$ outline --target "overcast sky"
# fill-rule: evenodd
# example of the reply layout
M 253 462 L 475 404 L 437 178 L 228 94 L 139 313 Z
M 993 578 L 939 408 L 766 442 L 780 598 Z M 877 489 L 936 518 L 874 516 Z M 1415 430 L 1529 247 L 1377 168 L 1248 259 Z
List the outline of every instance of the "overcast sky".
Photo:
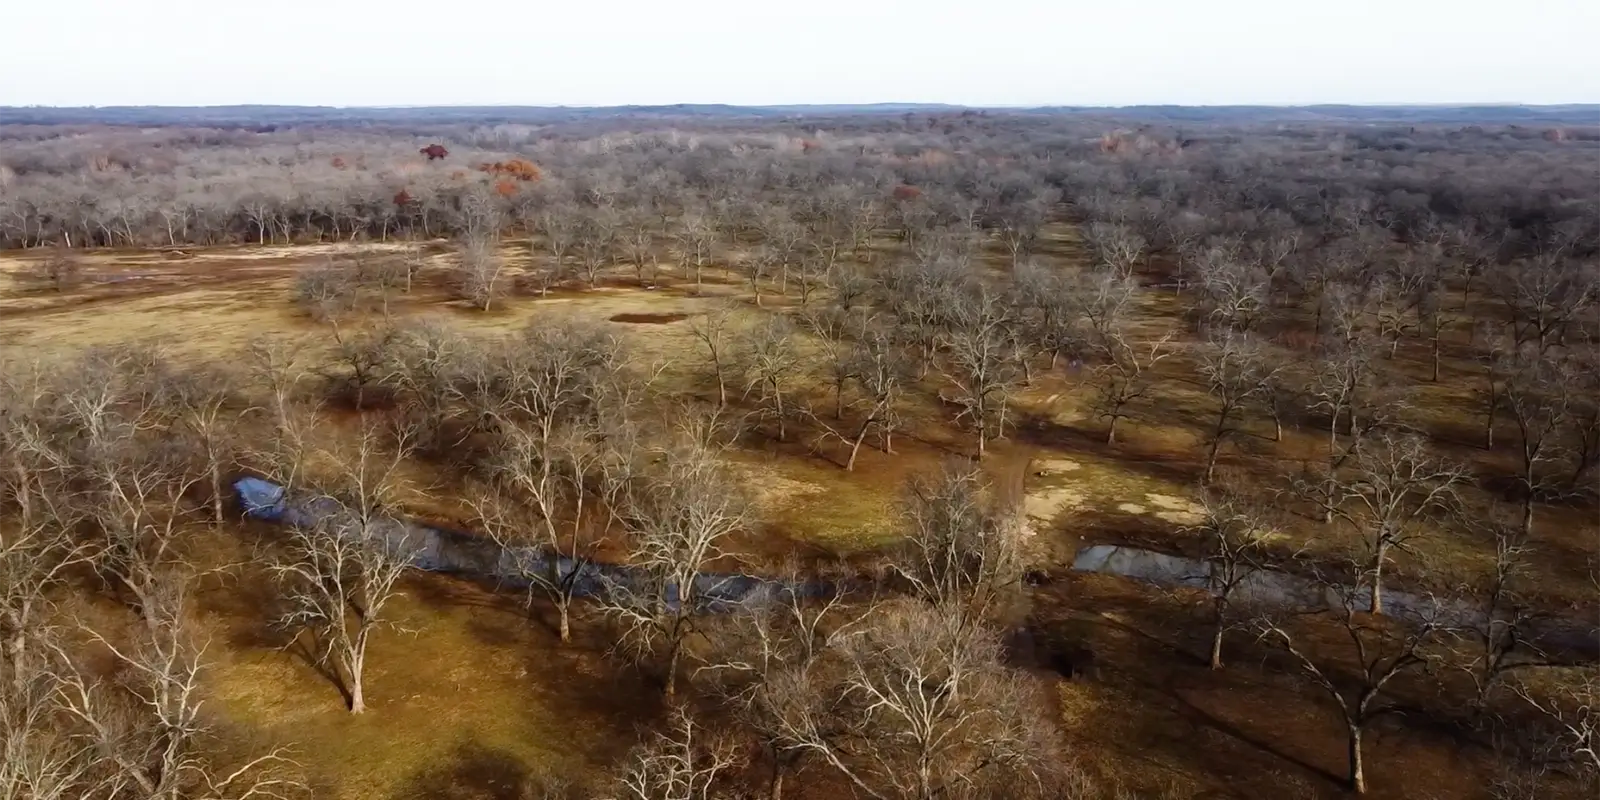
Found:
M 19 0 L 4 4 L 5 43 L 0 48 L 0 105 L 199 105 L 245 103 L 332 105 L 785 103 L 940 102 L 977 105 L 1305 103 L 1600 102 L 1600 0 L 1011 0 L 437 0 Z

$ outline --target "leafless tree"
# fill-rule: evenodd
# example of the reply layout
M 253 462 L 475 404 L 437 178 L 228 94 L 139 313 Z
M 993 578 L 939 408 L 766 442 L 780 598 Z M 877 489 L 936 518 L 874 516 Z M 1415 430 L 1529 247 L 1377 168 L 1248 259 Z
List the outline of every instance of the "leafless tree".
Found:
M 78 724 L 102 761 L 105 777 L 99 789 L 119 798 L 126 790 L 154 800 L 218 800 L 281 799 L 300 795 L 306 787 L 293 776 L 293 765 L 278 750 L 248 760 L 229 769 L 219 769 L 205 754 L 213 732 L 202 711 L 203 697 L 201 684 L 205 648 L 187 632 L 182 589 L 163 594 L 169 599 L 133 646 L 120 646 L 91 631 L 92 641 L 108 652 L 127 675 L 117 686 L 88 676 L 62 649 L 55 654 L 64 668 L 58 671 L 57 695 L 61 710 Z
M 727 304 L 719 304 L 707 310 L 705 314 L 692 320 L 690 329 L 692 334 L 704 348 L 707 361 L 715 380 L 717 388 L 717 402 L 719 407 L 727 405 L 727 385 L 734 367 L 732 347 L 729 337 L 734 320 L 734 307 Z
M 655 211 L 647 205 L 638 205 L 628 209 L 620 217 L 620 238 L 628 261 L 632 266 L 639 286 L 653 286 L 658 265 L 658 256 L 655 250 L 654 228 L 656 216 Z
M 1263 566 L 1266 543 L 1275 532 L 1265 512 L 1230 487 L 1208 489 L 1200 494 L 1201 521 L 1193 528 L 1200 535 L 1207 571 L 1205 578 L 1212 605 L 1213 626 L 1208 665 L 1214 670 L 1223 668 L 1223 647 L 1226 634 L 1244 627 L 1251 617 L 1248 606 L 1241 608 L 1240 590 Z
M 666 730 L 652 734 L 650 740 L 636 748 L 630 755 L 621 773 L 616 779 L 614 793 L 608 800 L 716 800 L 727 796 L 719 791 L 720 779 L 740 765 L 739 753 L 732 741 L 715 735 L 695 720 L 688 708 L 681 706 L 673 710 Z
M 575 212 L 574 206 L 565 202 L 552 202 L 540 209 L 537 214 L 534 225 L 541 238 L 540 242 L 549 256 L 553 272 L 560 275 L 565 267 L 565 260 L 575 246 L 581 221 Z
M 1211 483 L 1222 445 L 1245 433 L 1243 416 L 1260 396 L 1272 390 L 1276 369 L 1268 363 L 1259 343 L 1248 335 L 1226 329 L 1212 334 L 1201 352 L 1199 372 L 1216 404 L 1217 410 L 1215 421 L 1208 433 L 1207 458 L 1202 483 Z
M 910 601 L 887 606 L 860 627 L 836 636 L 825 664 L 819 663 L 795 679 L 811 685 L 789 689 L 797 696 L 821 698 L 822 702 L 795 703 L 782 708 L 781 727 L 786 746 L 828 765 L 863 795 L 884 800 L 932 800 L 960 792 L 1022 798 L 1044 786 L 1058 758 L 1050 724 L 1040 716 L 1040 700 L 1032 682 L 1021 679 L 1002 665 L 999 638 L 986 627 L 967 625 L 932 606 Z
M 745 350 L 737 356 L 742 365 L 745 385 L 744 394 L 747 398 L 754 392 L 762 416 L 776 420 L 778 428 L 778 441 L 787 441 L 787 422 L 794 409 L 785 406 L 785 400 L 793 390 L 792 384 L 801 365 L 801 354 L 798 349 L 793 324 L 784 316 L 772 316 L 755 326 L 748 336 Z
M 1494 291 L 1504 305 L 1511 322 L 1512 334 L 1518 346 L 1531 345 L 1535 352 L 1542 354 L 1550 347 L 1564 343 L 1568 331 L 1600 297 L 1600 273 L 1593 265 L 1580 262 L 1561 249 L 1550 249 L 1525 260 L 1507 265 L 1494 273 Z
M 390 516 L 403 486 L 399 470 L 412 444 L 405 430 L 399 432 L 396 445 L 384 452 L 383 436 L 374 424 L 363 428 L 352 454 L 322 453 L 337 466 L 331 480 L 300 483 L 306 497 L 296 500 L 312 511 L 315 521 L 292 528 L 284 554 L 270 565 L 288 605 L 278 622 L 296 633 L 296 640 L 309 633 L 311 656 L 327 671 L 345 695 L 351 713 L 365 712 L 364 677 L 368 644 L 377 630 L 393 624 L 383 611 L 399 593 L 399 579 L 416 558 L 421 546 L 418 534 Z
M 33 641 L 45 625 L 51 605 L 50 592 L 64 580 L 67 569 L 87 561 L 91 551 L 85 544 L 74 541 L 71 531 L 76 521 L 73 508 L 67 504 L 57 504 L 54 493 L 41 496 L 33 513 L 15 518 L 0 517 L 0 638 L 0 659 L 14 689 L 20 693 L 26 690 L 25 683 L 36 673 L 30 660 Z
M 1237 247 L 1215 246 L 1206 250 L 1194 259 L 1197 274 L 1199 312 L 1206 327 L 1247 333 L 1255 329 L 1268 305 L 1269 277 L 1261 265 L 1250 260 Z
M 365 409 L 376 391 L 380 398 L 384 389 L 392 383 L 398 357 L 404 344 L 406 328 L 400 325 L 387 323 L 376 327 L 360 329 L 352 333 L 339 333 L 336 328 L 333 351 L 317 369 L 324 381 L 328 395 L 358 410 Z
M 458 261 L 455 279 L 458 296 L 473 307 L 483 311 L 490 311 L 494 302 L 502 295 L 504 290 L 502 279 L 505 269 L 505 260 L 498 251 L 498 239 L 487 236 L 466 239 L 458 249 Z
M 777 579 L 784 588 L 745 600 L 718 630 L 713 650 L 696 676 L 708 676 L 714 694 L 733 710 L 735 718 L 756 737 L 772 767 L 767 800 L 782 800 L 786 778 L 801 766 L 807 754 L 786 737 L 787 723 L 794 709 L 828 702 L 810 692 L 821 684 L 811 679 L 811 671 L 823 662 L 829 643 L 866 621 L 875 606 L 870 601 L 854 604 L 845 584 L 815 571 L 804 570 L 792 556 L 779 571 Z
M 1348 785 L 1356 794 L 1365 794 L 1368 788 L 1365 769 L 1363 737 L 1375 720 L 1398 712 L 1390 691 L 1392 682 L 1405 675 L 1433 669 L 1440 657 L 1435 650 L 1447 629 L 1428 618 L 1404 621 L 1362 616 L 1356 609 L 1366 588 L 1359 579 L 1350 584 L 1327 583 L 1325 588 L 1340 598 L 1337 608 L 1326 614 L 1325 624 L 1337 626 L 1351 647 L 1343 656 L 1354 659 L 1353 676 L 1340 668 L 1336 659 L 1306 645 L 1307 633 L 1282 622 L 1265 619 L 1259 620 L 1261 641 L 1274 643 L 1292 656 L 1306 677 L 1333 700 L 1339 711 L 1347 736 Z
M 577 229 L 575 249 L 584 282 L 589 288 L 597 285 L 600 272 L 613 262 L 619 224 L 614 209 L 602 208 L 585 213 Z
M 1131 405 L 1147 395 L 1156 377 L 1154 371 L 1155 366 L 1175 352 L 1173 345 L 1174 334 L 1168 331 L 1149 343 L 1135 343 L 1129 333 L 1119 328 L 1102 331 L 1091 347 L 1101 355 L 1102 362 L 1097 368 L 1097 408 L 1100 416 L 1108 421 L 1106 443 L 1115 443 L 1118 423 L 1131 415 Z
M 1357 452 L 1351 474 L 1339 480 L 1332 509 L 1335 516 L 1351 525 L 1363 538 L 1364 583 L 1371 588 L 1369 614 L 1383 614 L 1384 570 L 1395 550 L 1414 552 L 1413 543 L 1429 532 L 1440 516 L 1456 511 L 1459 490 L 1469 476 L 1465 468 L 1433 455 L 1422 438 L 1383 430 Z
M 888 333 L 875 327 L 867 327 L 859 343 L 850 372 L 860 390 L 860 399 L 855 405 L 862 408 L 854 434 L 849 437 L 851 450 L 845 465 L 846 471 L 852 471 L 861 446 L 868 434 L 876 430 L 882 438 L 882 448 L 885 453 L 893 453 L 893 435 L 900 423 L 898 404 L 904 389 L 911 383 L 913 368 L 902 350 L 897 346 Z
M 1128 276 L 1145 255 L 1147 243 L 1144 238 L 1130 227 L 1122 224 L 1098 222 L 1090 225 L 1084 232 L 1084 238 L 1096 258 L 1096 266 L 1117 275 Z
M 1536 345 L 1526 344 L 1504 352 L 1494 371 L 1500 375 L 1498 405 L 1511 419 L 1518 433 L 1517 472 L 1522 510 L 1521 525 L 1525 535 L 1531 535 L 1534 527 L 1534 509 L 1541 496 L 1558 483 L 1555 476 L 1550 473 L 1549 467 L 1563 458 L 1566 445 L 1564 438 L 1574 406 L 1573 390 L 1582 386 L 1583 379 L 1572 371 L 1573 362 L 1539 350 Z
M 1314 371 L 1303 391 L 1312 410 L 1326 414 L 1328 419 L 1328 444 L 1320 482 L 1320 490 L 1307 489 L 1306 494 L 1314 499 L 1325 525 L 1333 521 L 1333 506 L 1337 498 L 1336 485 L 1340 471 L 1356 456 L 1366 439 L 1374 432 L 1392 423 L 1399 405 L 1392 393 L 1381 390 L 1376 384 L 1376 373 L 1372 364 L 1372 339 L 1360 337 L 1330 344 L 1314 365 Z
M 868 319 L 864 314 L 856 314 L 831 306 L 822 309 L 813 308 L 803 313 L 800 318 L 805 331 L 816 338 L 820 351 L 814 362 L 821 362 L 820 370 L 832 388 L 834 397 L 832 418 L 836 420 L 842 419 L 845 387 L 854 377 L 855 344 L 851 339 L 865 330 Z
M 114 787 L 113 778 L 105 775 L 93 741 L 64 728 L 60 720 L 65 716 L 57 671 L 62 665 L 52 664 L 29 665 L 27 673 L 0 687 L 0 797 L 34 800 L 73 800 L 98 794 Z
M 637 661 L 659 658 L 667 696 L 674 696 L 685 643 L 696 630 L 696 615 L 702 605 L 707 581 L 699 575 L 713 562 L 725 556 L 726 539 L 744 526 L 746 510 L 741 488 L 705 444 L 690 441 L 672 444 L 662 452 L 654 470 L 642 474 L 622 496 L 622 519 L 633 544 L 628 562 L 636 572 L 626 580 L 610 580 L 603 604 L 604 612 L 621 628 L 619 647 Z
M 296 276 L 294 287 L 296 304 L 313 319 L 332 325 L 338 338 L 340 321 L 365 308 L 369 298 L 351 263 L 344 260 L 330 259 L 305 269 Z
M 973 464 L 947 463 L 938 475 L 916 477 L 910 481 L 903 507 L 907 538 L 892 567 L 911 588 L 912 593 L 940 609 L 942 613 L 968 625 L 991 623 L 1002 626 L 1016 621 L 1022 600 L 1023 546 L 1024 531 L 1021 511 L 1011 499 L 999 497 L 985 483 L 981 472 Z
M 680 269 L 692 270 L 696 295 L 702 290 L 702 271 L 712 255 L 719 236 L 713 216 L 702 209 L 691 209 L 680 216 L 672 233 L 675 253 Z
M 955 298 L 959 304 L 950 310 L 951 323 L 946 338 L 947 361 L 946 376 L 957 389 L 956 402 L 962 407 L 956 421 L 967 420 L 976 433 L 976 452 L 979 459 L 984 456 L 991 429 L 996 437 L 1003 436 L 1010 391 L 1020 381 L 1011 311 L 1005 298 L 981 285 Z
M 1554 755 L 1559 760 L 1593 776 L 1600 773 L 1600 675 L 1592 669 L 1580 669 L 1555 684 L 1554 692 L 1539 692 L 1525 683 L 1514 687 L 1515 693 L 1553 729 Z
M 250 410 L 240 389 L 240 382 L 235 374 L 221 367 L 202 365 L 176 375 L 169 391 L 175 405 L 179 421 L 198 457 L 209 493 L 213 525 L 223 524 L 226 498 L 223 486 L 223 477 L 232 466 L 239 447 L 235 435 L 239 418 Z
M 1527 558 L 1529 550 L 1526 538 L 1514 520 L 1508 521 L 1497 505 L 1479 522 L 1469 523 L 1472 533 L 1486 533 L 1495 543 L 1495 559 L 1484 585 L 1472 593 L 1480 599 L 1481 615 L 1476 621 L 1457 630 L 1465 651 L 1460 660 L 1476 687 L 1475 703 L 1480 713 L 1486 712 L 1495 691 L 1518 672 L 1551 663 L 1549 657 L 1527 634 L 1538 613 L 1523 595 L 1522 585 L 1528 570 Z
M 570 641 L 570 612 L 580 580 L 605 532 L 606 524 L 586 502 L 598 484 L 606 500 L 605 486 L 619 486 L 615 470 L 630 464 L 631 439 L 622 404 L 629 401 L 616 390 L 622 369 L 620 343 L 600 329 L 569 322 L 535 322 L 505 354 L 497 388 L 501 395 L 489 405 L 498 440 L 489 457 L 487 486 L 474 503 L 481 521 L 507 552 L 517 554 L 511 567 L 550 598 L 558 612 L 561 641 Z
M 1085 300 L 1077 283 L 1056 270 L 1026 264 L 1014 271 L 1014 288 L 1016 304 L 1023 314 L 1020 326 L 1020 337 L 1033 355 L 1049 355 L 1049 367 L 1054 370 L 1063 354 L 1080 361 L 1087 347 L 1088 335 L 1083 306 Z

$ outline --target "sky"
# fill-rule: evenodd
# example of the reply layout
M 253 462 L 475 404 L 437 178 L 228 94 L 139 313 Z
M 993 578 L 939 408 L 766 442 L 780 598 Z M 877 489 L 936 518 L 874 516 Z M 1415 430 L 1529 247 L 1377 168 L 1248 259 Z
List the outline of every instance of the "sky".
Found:
M 746 104 L 932 102 L 987 106 L 1039 105 L 1600 102 L 1600 0 L 1097 0 L 511 0 L 19 0 L 6 4 L 0 60 L 0 105 L 592 105 L 702 103 Z

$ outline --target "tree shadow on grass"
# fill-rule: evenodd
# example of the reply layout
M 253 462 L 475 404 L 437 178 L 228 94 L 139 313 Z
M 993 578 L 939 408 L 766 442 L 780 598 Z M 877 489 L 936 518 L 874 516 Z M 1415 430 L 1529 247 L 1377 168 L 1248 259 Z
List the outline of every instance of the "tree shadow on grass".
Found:
M 564 782 L 536 772 L 514 754 L 474 742 L 460 744 L 445 762 L 424 767 L 411 778 L 402 789 L 391 795 L 392 800 L 529 800 L 533 798 L 558 800 L 579 795 L 570 791 Z

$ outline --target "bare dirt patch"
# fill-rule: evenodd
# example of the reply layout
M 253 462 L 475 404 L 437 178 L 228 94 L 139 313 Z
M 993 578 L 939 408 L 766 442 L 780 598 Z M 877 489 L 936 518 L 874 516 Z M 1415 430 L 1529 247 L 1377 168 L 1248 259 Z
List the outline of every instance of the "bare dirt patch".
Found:
M 612 322 L 630 324 L 670 324 L 688 319 L 692 315 L 685 313 L 620 313 L 607 318 Z

